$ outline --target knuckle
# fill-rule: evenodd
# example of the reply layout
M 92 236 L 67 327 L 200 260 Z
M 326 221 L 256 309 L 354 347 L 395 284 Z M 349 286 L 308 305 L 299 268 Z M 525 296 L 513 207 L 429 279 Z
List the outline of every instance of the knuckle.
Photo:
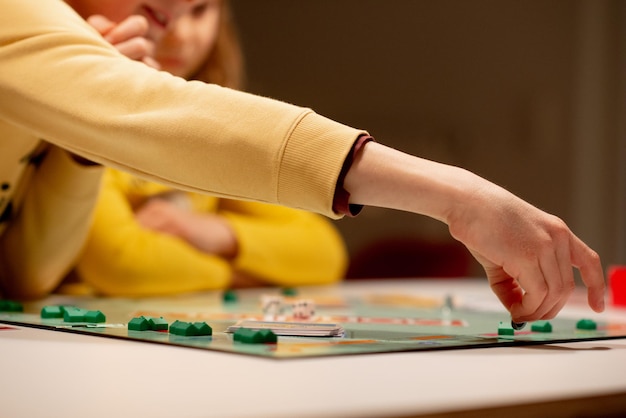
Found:
M 565 222 L 560 218 L 556 216 L 552 216 L 552 226 L 556 232 L 569 232 L 569 228 Z
M 595 251 L 591 249 L 589 251 L 589 258 L 593 264 L 594 265 L 599 265 L 601 264 L 601 260 L 599 254 Z
M 564 242 L 569 241 L 571 233 L 570 229 L 565 222 L 561 219 L 555 216 L 553 216 L 549 224 L 550 236 L 550 244 Z
M 576 285 L 573 281 L 566 282 L 568 283 L 563 284 L 563 292 L 565 292 L 569 294 L 573 293 L 575 291 Z

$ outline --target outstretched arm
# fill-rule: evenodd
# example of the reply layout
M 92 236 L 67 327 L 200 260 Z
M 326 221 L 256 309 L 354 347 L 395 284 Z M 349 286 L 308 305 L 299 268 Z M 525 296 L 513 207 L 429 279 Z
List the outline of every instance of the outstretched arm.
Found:
M 446 223 L 452 235 L 467 247 L 484 268 L 492 289 L 515 320 L 519 322 L 553 318 L 564 306 L 575 286 L 572 266 L 578 268 L 588 289 L 588 304 L 596 311 L 603 311 L 605 284 L 599 256 L 574 235 L 563 221 L 538 209 L 498 186 L 463 169 L 411 156 L 376 143 L 368 143 L 356 157 L 344 180 L 344 187 L 350 194 L 350 203 L 399 209 L 429 216 Z

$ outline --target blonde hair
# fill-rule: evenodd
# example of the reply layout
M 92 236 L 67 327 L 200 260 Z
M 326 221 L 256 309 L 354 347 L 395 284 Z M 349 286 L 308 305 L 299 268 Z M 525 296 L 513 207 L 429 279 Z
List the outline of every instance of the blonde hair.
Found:
M 228 0 L 221 0 L 220 5 L 220 12 L 218 32 L 215 43 L 209 55 L 196 73 L 188 78 L 192 80 L 198 80 L 223 86 L 235 89 L 241 89 L 244 87 L 245 77 L 243 54 L 232 11 Z

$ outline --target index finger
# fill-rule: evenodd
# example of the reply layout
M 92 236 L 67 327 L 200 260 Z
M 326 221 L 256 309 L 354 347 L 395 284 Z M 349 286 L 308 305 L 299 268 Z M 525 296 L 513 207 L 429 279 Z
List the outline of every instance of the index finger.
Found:
M 579 238 L 572 234 L 571 239 L 571 255 L 572 263 L 580 271 L 582 280 L 588 290 L 588 304 L 595 312 L 602 312 L 604 309 L 604 298 L 606 289 L 606 285 L 599 255 L 594 251 L 582 242 Z

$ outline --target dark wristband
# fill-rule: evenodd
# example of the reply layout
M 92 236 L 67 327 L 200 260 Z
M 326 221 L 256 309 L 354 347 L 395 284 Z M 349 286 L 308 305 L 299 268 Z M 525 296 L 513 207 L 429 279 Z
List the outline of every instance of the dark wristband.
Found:
M 352 164 L 355 157 L 365 145 L 367 143 L 375 140 L 372 136 L 364 134 L 357 138 L 345 160 L 338 178 L 335 190 L 333 204 L 333 209 L 335 213 L 341 214 L 349 217 L 353 217 L 359 214 L 363 208 L 363 205 L 353 204 L 349 203 L 350 194 L 344 189 L 344 179 Z

